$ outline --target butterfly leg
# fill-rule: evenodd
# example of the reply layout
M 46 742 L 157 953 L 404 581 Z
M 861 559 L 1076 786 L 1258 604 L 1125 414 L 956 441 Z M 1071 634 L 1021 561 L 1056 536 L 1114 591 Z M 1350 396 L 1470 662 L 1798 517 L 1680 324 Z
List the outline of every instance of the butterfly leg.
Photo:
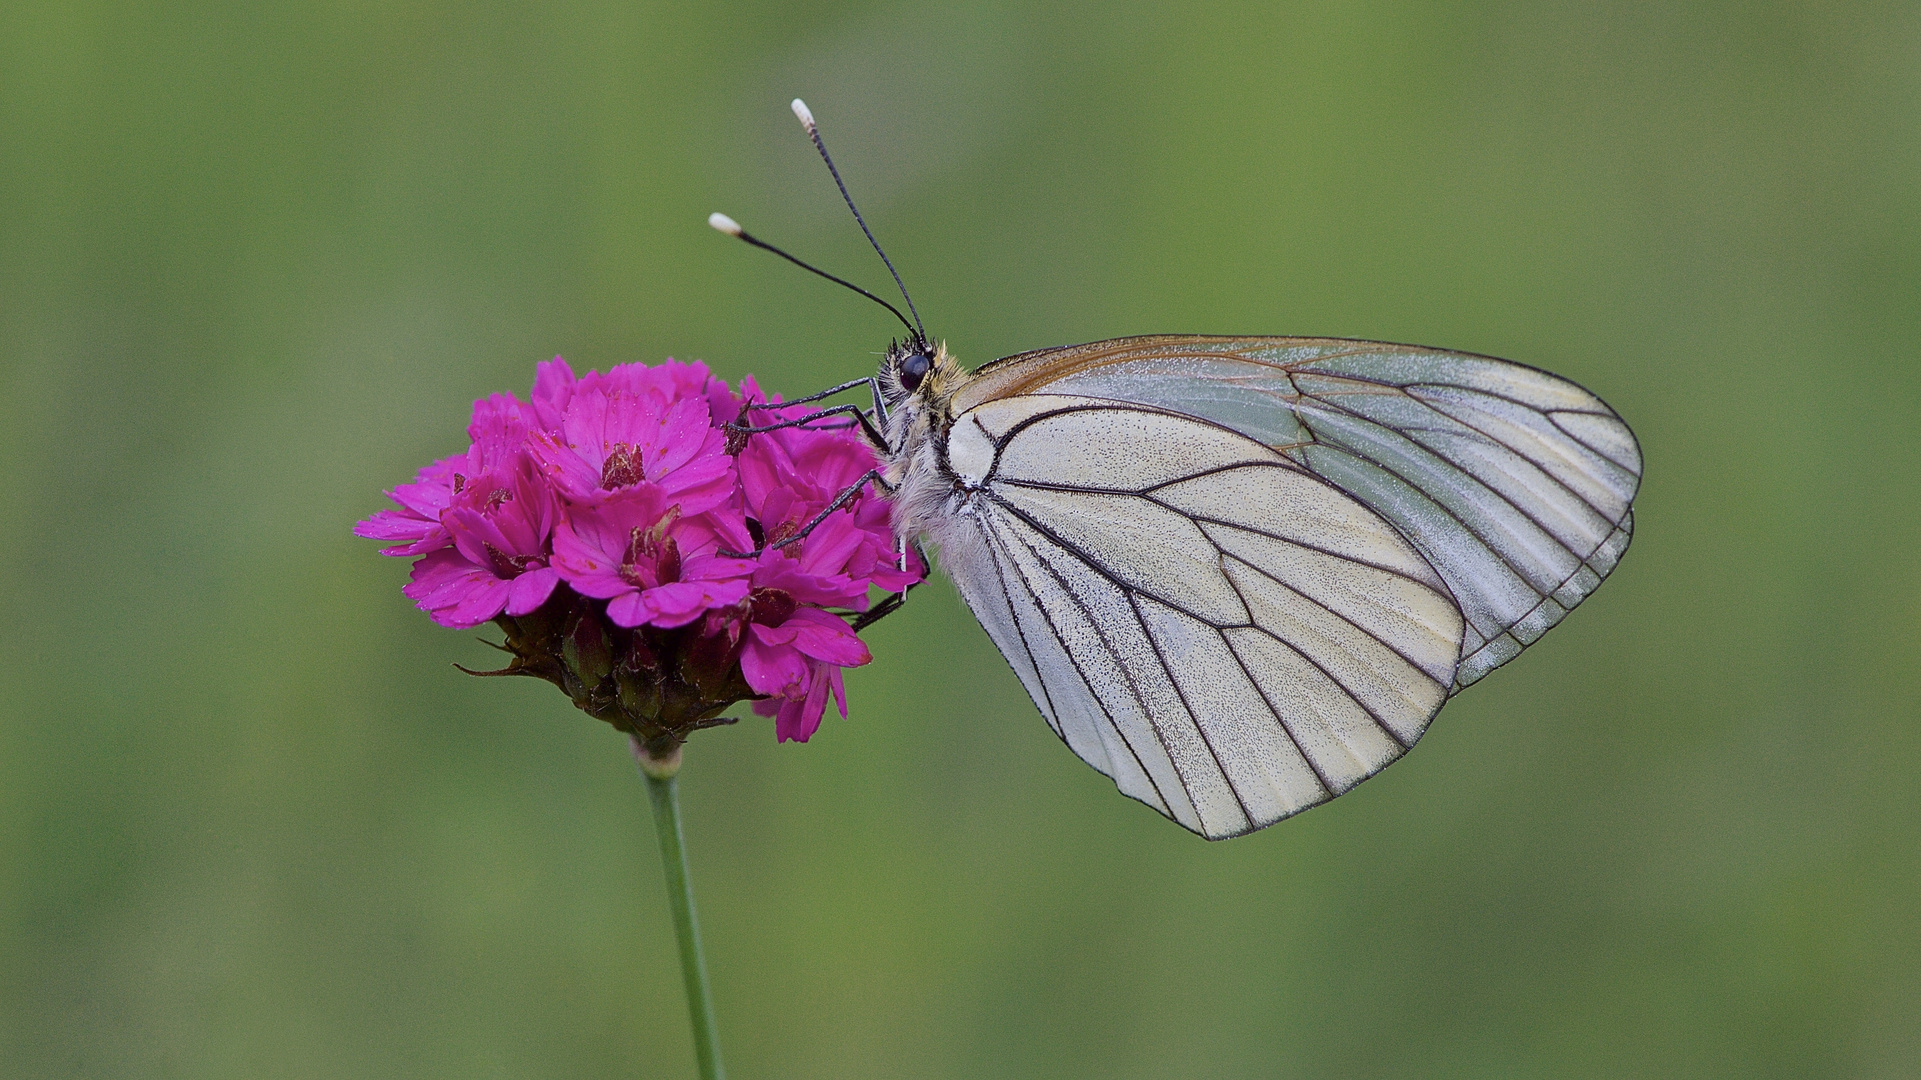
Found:
M 719 551 L 719 555 L 730 558 L 756 558 L 766 550 L 778 550 L 803 539 L 832 514 L 853 500 L 869 482 L 873 482 L 885 492 L 891 493 L 895 488 L 882 477 L 880 468 L 869 471 L 843 490 L 824 508 L 792 535 L 771 544 L 764 544 L 752 552 L 739 552 Z
M 857 632 L 901 608 L 908 593 L 923 582 L 918 579 L 898 592 L 890 594 L 854 620 L 851 628 Z M 901 554 L 900 568 L 904 573 L 907 568 L 906 553 L 910 546 L 923 568 L 930 566 L 925 553 L 918 541 L 910 542 L 903 540 L 898 543 Z
M 731 438 L 744 438 L 752 434 L 808 425 L 816 421 L 839 415 L 850 415 L 855 418 L 869 442 L 878 449 L 891 452 L 891 448 L 884 437 L 874 425 L 872 419 L 855 404 L 837 406 L 801 417 L 765 425 L 744 425 L 737 422 L 726 425 L 725 429 Z
M 816 393 L 775 403 L 746 403 L 743 407 L 743 412 L 756 407 L 780 407 L 823 400 L 839 393 L 865 385 L 869 389 L 873 404 L 870 415 L 884 425 L 888 417 L 885 399 L 877 379 L 870 376 L 849 381 Z
M 720 556 L 732 558 L 756 558 L 769 548 L 777 550 L 802 540 L 833 513 L 857 497 L 863 488 L 871 482 L 890 496 L 897 487 L 885 479 L 880 468 L 868 472 L 844 489 L 823 509 L 792 535 L 770 545 L 764 545 L 751 552 L 719 551 Z M 900 608 L 908 592 L 921 582 L 916 581 L 900 591 L 884 598 L 872 608 L 855 619 L 852 627 L 856 632 Z M 909 542 L 903 538 L 897 542 L 900 570 L 906 573 Z M 923 568 L 929 565 L 927 557 L 917 540 L 910 545 Z
M 898 568 L 902 573 L 907 572 L 908 568 L 907 556 L 910 548 L 919 561 L 923 569 L 932 566 L 918 540 L 910 541 L 903 537 L 897 540 L 897 562 Z
M 786 400 L 778 403 L 754 403 L 749 407 L 784 407 L 790 405 L 806 403 L 825 399 L 839 393 L 865 385 L 871 388 L 878 401 L 879 390 L 876 380 L 870 376 L 850 381 L 810 395 Z
M 857 633 L 904 606 L 905 591 L 898 593 L 890 594 L 867 611 L 855 618 L 850 628 Z

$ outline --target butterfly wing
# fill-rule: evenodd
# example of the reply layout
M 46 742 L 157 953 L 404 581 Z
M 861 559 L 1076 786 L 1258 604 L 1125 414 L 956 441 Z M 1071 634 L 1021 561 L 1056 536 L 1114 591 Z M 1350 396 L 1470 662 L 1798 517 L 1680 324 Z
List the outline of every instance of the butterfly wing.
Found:
M 948 462 L 972 496 L 938 528 L 945 567 L 1058 736 L 1122 790 L 1209 839 L 1242 834 L 1339 795 L 1401 755 L 1446 701 L 1465 626 L 1442 578 L 1391 523 L 1271 447 L 1217 424 L 1172 412 L 1064 396 L 1026 395 L 987 402 L 956 419 L 945 437 Z
M 1467 628 L 1450 694 L 1518 655 L 1597 588 L 1627 549 L 1643 460 L 1627 425 L 1602 400 L 1565 379 L 1506 360 L 1421 347 L 1318 338 L 1155 336 L 1120 339 L 1022 354 L 984 366 L 954 400 L 956 414 L 999 398 L 1036 394 L 1078 395 L 1150 405 L 1214 421 L 1257 440 L 1359 500 L 1392 523 L 1436 568 L 1466 615 Z

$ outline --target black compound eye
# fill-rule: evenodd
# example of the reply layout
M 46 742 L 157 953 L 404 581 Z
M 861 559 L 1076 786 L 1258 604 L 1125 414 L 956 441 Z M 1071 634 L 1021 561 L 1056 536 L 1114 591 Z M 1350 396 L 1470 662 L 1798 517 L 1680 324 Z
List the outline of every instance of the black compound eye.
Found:
M 913 391 L 920 385 L 932 365 L 928 357 L 916 351 L 904 357 L 899 364 L 899 378 L 904 390 Z

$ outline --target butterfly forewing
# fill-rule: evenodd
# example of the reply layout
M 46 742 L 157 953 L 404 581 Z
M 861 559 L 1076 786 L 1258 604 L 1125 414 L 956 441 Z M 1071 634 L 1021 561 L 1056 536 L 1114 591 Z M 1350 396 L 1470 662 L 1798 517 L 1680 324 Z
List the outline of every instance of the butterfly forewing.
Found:
M 1273 447 L 1210 420 L 1162 409 L 1066 395 L 1025 394 L 988 400 L 957 417 L 947 432 L 947 459 L 973 496 L 938 536 L 950 574 L 1057 734 L 1124 791 L 1210 839 L 1242 834 L 1331 798 L 1385 766 L 1419 738 L 1453 683 L 1465 627 L 1449 588 L 1428 561 L 1381 515 Z
M 1532 643 L 1598 586 L 1628 545 L 1641 467 L 1639 449 L 1630 430 L 1600 399 L 1567 380 L 1509 361 L 1436 349 L 1334 339 L 1160 336 L 1122 339 L 1023 354 L 986 365 L 954 398 L 957 415 L 1013 397 L 1064 395 L 1152 406 L 1213 422 L 1246 436 L 1336 486 L 1383 518 L 1437 570 L 1466 621 L 1450 692 L 1470 684 Z

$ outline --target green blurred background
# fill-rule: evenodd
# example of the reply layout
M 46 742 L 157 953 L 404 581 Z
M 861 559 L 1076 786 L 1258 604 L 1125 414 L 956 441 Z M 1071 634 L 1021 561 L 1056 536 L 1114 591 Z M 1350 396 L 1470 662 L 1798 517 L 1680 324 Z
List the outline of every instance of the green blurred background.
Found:
M 1440 344 L 1538 363 L 1597 390 L 1635 426 L 1649 462 L 1634 547 L 1611 583 L 1539 646 L 1453 703 L 1414 756 L 1337 803 L 1248 838 L 1208 845 L 1122 797 L 1058 743 L 944 582 L 870 633 L 879 662 L 849 678 L 854 713 L 803 745 L 777 745 L 766 720 L 698 736 L 682 777 L 726 1057 L 736 1077 L 1903 1077 L 1921 1074 L 1921 366 L 1921 9 L 1912 4 L 911 4 L 6 3 L 0 7 L 0 594 L 0 1074 L 9 1077 L 689 1077 L 693 1062 L 645 793 L 620 739 L 543 684 L 469 680 L 448 665 L 490 661 L 477 635 L 437 629 L 398 594 L 407 568 L 347 531 L 422 463 L 458 449 L 470 400 L 530 383 L 534 362 L 561 352 L 579 369 L 679 356 L 797 393 L 867 373 L 893 327 L 883 312 L 706 228 L 712 209 L 878 290 L 885 281 L 786 107 L 804 96 L 931 325 L 965 360 L 1142 331 L 1324 334 Z

